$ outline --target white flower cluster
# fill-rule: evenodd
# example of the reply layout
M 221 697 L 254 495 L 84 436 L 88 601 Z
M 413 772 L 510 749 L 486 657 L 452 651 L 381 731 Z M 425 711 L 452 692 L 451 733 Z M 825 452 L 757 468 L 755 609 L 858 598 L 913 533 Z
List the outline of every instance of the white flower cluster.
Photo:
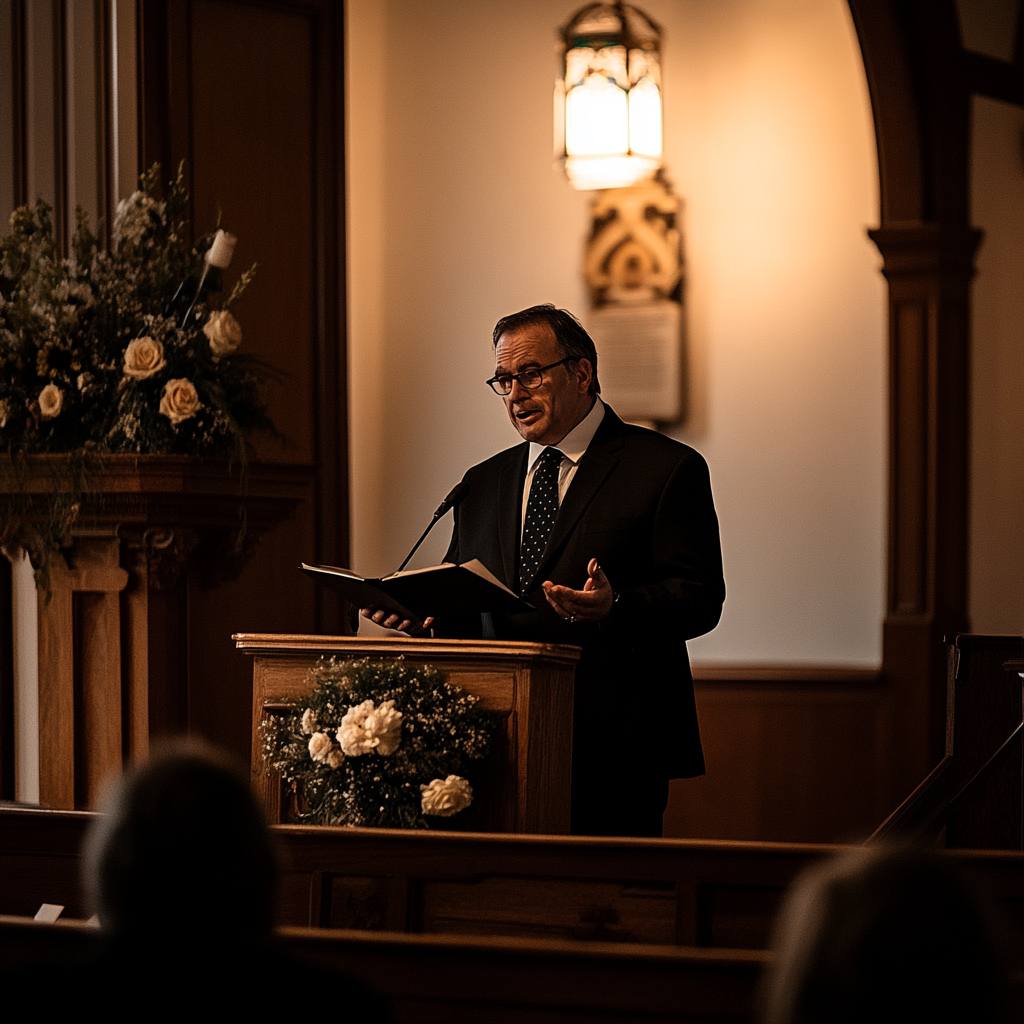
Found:
M 154 218 L 162 216 L 165 205 L 156 201 L 143 191 L 136 190 L 131 196 L 118 203 L 113 228 L 113 241 L 116 246 L 122 241 L 130 245 L 138 245 Z
M 350 756 L 357 756 L 375 751 L 382 756 L 393 754 L 400 744 L 402 713 L 394 709 L 395 701 L 385 701 L 377 708 L 372 700 L 365 700 L 360 705 L 350 708 L 343 718 L 337 732 L 337 737 L 344 753 Z
M 421 785 L 421 811 L 426 815 L 449 817 L 468 807 L 472 802 L 472 789 L 467 779 L 450 774 L 445 780 L 435 779 L 427 785 Z

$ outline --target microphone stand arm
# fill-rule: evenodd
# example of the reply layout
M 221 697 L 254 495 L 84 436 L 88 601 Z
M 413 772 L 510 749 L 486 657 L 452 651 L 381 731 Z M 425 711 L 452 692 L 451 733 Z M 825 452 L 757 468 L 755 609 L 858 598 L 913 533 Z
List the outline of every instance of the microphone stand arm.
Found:
M 431 530 L 441 517 L 436 513 L 414 546 L 400 566 L 397 572 L 402 572 Z

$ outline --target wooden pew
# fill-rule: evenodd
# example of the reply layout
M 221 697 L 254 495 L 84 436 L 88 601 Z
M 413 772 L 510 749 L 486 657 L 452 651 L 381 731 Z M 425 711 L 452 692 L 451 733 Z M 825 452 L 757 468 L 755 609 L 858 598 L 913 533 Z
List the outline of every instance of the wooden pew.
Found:
M 764 949 L 768 944 L 772 920 L 786 888 L 803 867 L 844 847 L 818 845 L 426 832 L 274 826 L 286 863 L 279 896 L 279 923 L 286 925 L 398 932 L 500 936 L 709 947 Z M 78 851 L 91 813 L 0 807 L 0 913 L 32 915 L 42 902 L 64 904 L 67 917 L 85 916 L 78 883 Z M 1016 963 L 1024 968 L 1024 855 L 1008 851 L 959 851 L 949 854 L 968 864 L 1001 907 L 1015 933 Z
M 281 922 L 286 924 L 416 932 L 572 939 L 711 947 L 766 949 L 773 918 L 786 887 L 805 866 L 841 848 L 827 846 L 727 842 L 305 828 L 282 825 L 274 829 L 288 855 L 280 902 Z
M 711 1024 L 752 1021 L 756 987 L 768 954 L 763 952 L 690 949 L 553 940 L 387 934 L 301 928 L 280 928 L 278 934 L 289 954 L 356 977 L 390 1000 L 397 1022 L 466 1024 L 499 1020 L 504 1024 L 567 1024 L 615 1022 L 619 1024 L 674 1021 Z M 0 917 L 0 960 L 10 965 L 85 953 L 99 933 L 79 923 L 38 924 L 24 918 Z

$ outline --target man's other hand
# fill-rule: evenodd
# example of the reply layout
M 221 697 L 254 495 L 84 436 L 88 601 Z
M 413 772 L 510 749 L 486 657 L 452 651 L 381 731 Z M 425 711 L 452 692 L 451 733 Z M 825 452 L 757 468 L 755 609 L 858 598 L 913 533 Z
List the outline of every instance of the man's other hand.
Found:
M 361 616 L 370 620 L 383 627 L 400 631 L 415 636 L 421 636 L 428 635 L 435 620 L 432 615 L 422 622 L 414 619 L 404 619 L 396 613 L 391 613 L 385 609 L 375 608 L 363 608 L 359 610 Z
M 545 595 L 550 605 L 561 617 L 570 621 L 602 621 L 610 615 L 614 600 L 614 590 L 595 558 L 588 563 L 588 578 L 582 591 L 576 590 L 547 581 L 542 584 Z

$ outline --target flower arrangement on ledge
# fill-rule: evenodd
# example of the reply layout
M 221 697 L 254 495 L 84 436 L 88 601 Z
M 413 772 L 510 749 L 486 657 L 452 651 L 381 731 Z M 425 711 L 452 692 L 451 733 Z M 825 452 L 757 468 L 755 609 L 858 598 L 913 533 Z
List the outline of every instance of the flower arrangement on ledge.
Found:
M 303 810 L 294 819 L 300 823 L 375 827 L 430 828 L 430 819 L 447 818 L 470 806 L 473 790 L 466 776 L 471 762 L 479 761 L 487 752 L 496 719 L 479 706 L 479 698 L 454 687 L 434 666 L 408 666 L 401 657 L 384 662 L 367 659 L 343 662 L 325 656 L 310 671 L 311 690 L 307 698 L 283 714 L 269 715 L 262 728 L 263 761 L 296 789 Z
M 158 164 L 140 178 L 140 189 L 118 205 L 110 251 L 103 251 L 81 208 L 69 256 L 59 257 L 47 203 L 16 209 L 11 218 L 12 233 L 0 241 L 0 449 L 12 455 L 74 452 L 245 456 L 248 437 L 255 431 L 274 431 L 259 392 L 266 367 L 238 352 L 243 333 L 231 310 L 253 277 L 255 266 L 243 274 L 225 301 L 215 308 L 210 298 L 222 288 L 221 274 L 230 262 L 236 239 L 221 229 L 188 244 L 183 216 L 188 198 L 182 169 L 161 200 L 156 195 Z
M 48 559 L 67 541 L 100 458 L 109 454 L 227 456 L 240 464 L 242 494 L 251 436 L 261 431 L 279 438 L 261 396 L 261 384 L 274 373 L 260 361 L 239 351 L 243 330 L 231 310 L 255 275 L 255 265 L 243 273 L 225 300 L 215 307 L 211 297 L 219 292 L 237 240 L 221 228 L 189 244 L 184 216 L 188 198 L 182 166 L 161 200 L 157 194 L 159 164 L 140 177 L 140 189 L 118 205 L 109 251 L 102 249 L 81 208 L 69 255 L 61 258 L 53 233 L 49 207 L 44 201 L 16 209 L 11 217 L 12 234 L 0 239 L 0 454 L 9 457 L 4 475 L 13 481 L 0 499 L 0 544 L 6 551 L 29 550 L 39 585 L 48 590 Z M 49 494 L 42 511 L 22 489 L 27 455 L 66 455 L 47 468 Z M 246 523 L 243 504 L 239 518 L 239 545 Z

